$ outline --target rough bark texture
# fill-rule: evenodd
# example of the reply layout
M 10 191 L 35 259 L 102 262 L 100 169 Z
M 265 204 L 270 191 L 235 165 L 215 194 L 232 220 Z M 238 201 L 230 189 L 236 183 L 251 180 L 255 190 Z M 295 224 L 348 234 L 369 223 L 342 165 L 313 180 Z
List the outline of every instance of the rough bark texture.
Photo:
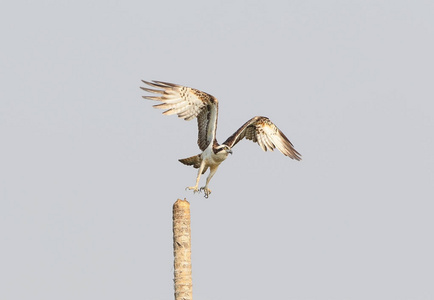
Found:
M 191 260 L 191 240 L 190 217 L 190 205 L 188 201 L 178 199 L 173 206 L 173 237 L 174 259 L 174 274 L 175 296 L 175 300 L 192 300 L 192 283 Z

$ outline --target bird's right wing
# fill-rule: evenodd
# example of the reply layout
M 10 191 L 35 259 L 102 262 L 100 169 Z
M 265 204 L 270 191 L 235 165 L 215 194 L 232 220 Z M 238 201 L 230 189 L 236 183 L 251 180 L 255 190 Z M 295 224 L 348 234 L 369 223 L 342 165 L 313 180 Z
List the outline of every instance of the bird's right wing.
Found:
M 197 118 L 198 122 L 198 145 L 201 150 L 204 151 L 210 143 L 214 143 L 216 137 L 216 133 L 218 110 L 218 102 L 216 98 L 204 92 L 191 88 L 171 83 L 156 81 L 148 82 L 142 80 L 142 82 L 157 89 L 153 89 L 141 87 L 143 90 L 151 93 L 158 94 L 158 96 L 144 96 L 142 98 L 163 102 L 153 107 L 167 110 L 162 113 L 168 115 L 177 114 L 179 118 L 182 118 L 188 121 Z

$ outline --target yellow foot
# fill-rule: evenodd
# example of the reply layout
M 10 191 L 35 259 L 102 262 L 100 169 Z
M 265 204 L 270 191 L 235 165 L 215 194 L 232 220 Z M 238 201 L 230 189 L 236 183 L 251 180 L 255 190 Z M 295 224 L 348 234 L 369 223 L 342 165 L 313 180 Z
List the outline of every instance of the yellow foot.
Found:
M 194 194 L 195 193 L 199 192 L 198 186 L 193 186 L 195 187 L 186 187 L 185 191 L 186 190 L 193 190 Z
M 204 191 L 204 197 L 207 198 L 208 198 L 211 193 L 211 190 L 205 186 L 206 187 L 201 187 L 199 191 Z

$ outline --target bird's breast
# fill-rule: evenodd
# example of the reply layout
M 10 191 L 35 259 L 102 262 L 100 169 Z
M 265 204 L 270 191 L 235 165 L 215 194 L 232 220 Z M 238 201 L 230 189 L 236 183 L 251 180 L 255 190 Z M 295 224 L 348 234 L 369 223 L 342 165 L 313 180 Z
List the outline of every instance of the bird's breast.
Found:
M 210 166 L 213 166 L 218 165 L 222 162 L 227 158 L 227 153 L 219 153 L 215 154 L 211 148 L 207 149 L 202 153 L 202 159 L 205 160 L 205 163 Z

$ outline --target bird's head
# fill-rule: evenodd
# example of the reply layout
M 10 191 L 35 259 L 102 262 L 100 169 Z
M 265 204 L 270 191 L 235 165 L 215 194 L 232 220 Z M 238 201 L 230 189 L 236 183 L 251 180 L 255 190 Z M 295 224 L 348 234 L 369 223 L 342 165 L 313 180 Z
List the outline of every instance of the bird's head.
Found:
M 226 155 L 230 153 L 231 155 L 232 153 L 232 151 L 230 147 L 224 144 L 221 145 L 217 147 L 218 151 L 217 153 L 225 153 Z

